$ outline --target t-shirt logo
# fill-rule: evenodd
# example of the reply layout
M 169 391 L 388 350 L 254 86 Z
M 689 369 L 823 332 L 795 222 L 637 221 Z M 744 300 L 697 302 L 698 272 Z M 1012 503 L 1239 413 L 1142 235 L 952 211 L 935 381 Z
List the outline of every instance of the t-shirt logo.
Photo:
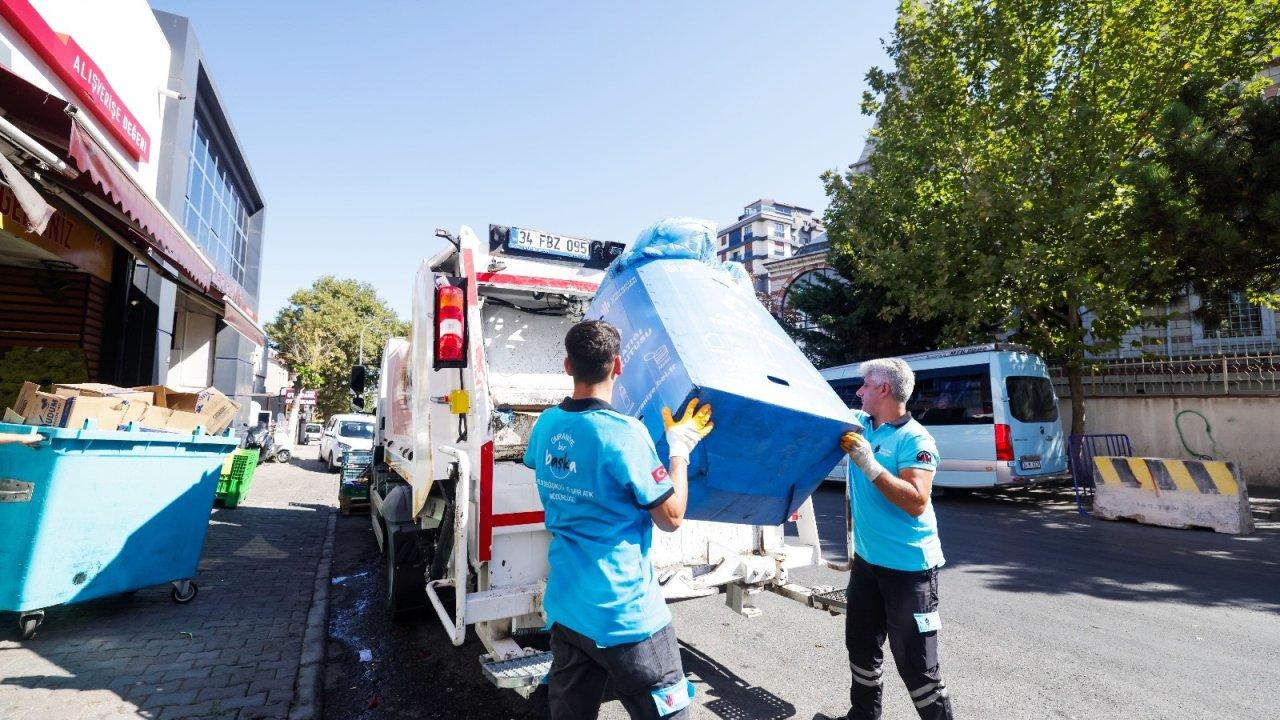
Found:
M 660 465 L 651 472 L 651 476 L 655 483 L 661 484 L 669 480 L 669 475 L 664 466 Z
M 544 463 L 548 468 L 553 476 L 562 480 L 567 478 L 571 474 L 576 473 L 576 462 L 572 459 L 570 452 L 574 444 L 572 436 L 566 433 L 561 433 L 552 437 L 544 456 Z
M 931 453 L 927 451 L 920 451 L 916 457 L 916 461 L 924 463 L 933 463 L 934 459 Z

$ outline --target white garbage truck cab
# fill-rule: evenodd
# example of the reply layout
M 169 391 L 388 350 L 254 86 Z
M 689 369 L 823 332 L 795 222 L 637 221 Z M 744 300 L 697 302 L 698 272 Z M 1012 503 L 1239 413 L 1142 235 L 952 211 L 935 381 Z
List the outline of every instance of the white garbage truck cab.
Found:
M 386 560 L 389 611 L 396 613 L 429 604 L 455 646 L 461 645 L 470 626 L 488 651 L 479 659 L 484 673 L 494 684 L 531 694 L 550 668 L 552 654 L 524 647 L 517 639 L 546 627 L 542 599 L 548 572 L 547 553 L 550 540 L 532 470 L 521 463 L 530 432 L 539 414 L 572 393 L 572 381 L 563 368 L 565 333 L 584 315 L 610 261 L 620 253 L 623 245 L 492 225 L 485 241 L 465 226 L 456 234 L 437 231 L 451 246 L 420 266 L 414 281 L 411 337 L 389 339 L 380 368 L 370 498 L 373 529 Z M 674 533 L 655 529 L 652 557 L 663 592 L 669 601 L 725 592 L 727 606 L 749 617 L 759 613 L 750 596 L 766 589 L 822 609 L 840 610 L 839 592 L 790 584 L 787 571 L 823 562 L 811 501 L 792 516 L 800 541 L 788 543 L 782 527 L 687 521 Z

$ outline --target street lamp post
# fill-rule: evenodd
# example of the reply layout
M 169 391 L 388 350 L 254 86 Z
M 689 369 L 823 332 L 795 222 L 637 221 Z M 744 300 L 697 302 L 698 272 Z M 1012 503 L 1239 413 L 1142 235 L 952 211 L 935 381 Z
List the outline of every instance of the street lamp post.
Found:
M 382 321 L 376 319 L 370 321 L 363 326 L 359 334 L 358 353 L 358 365 L 363 365 L 363 340 L 365 331 L 374 325 Z

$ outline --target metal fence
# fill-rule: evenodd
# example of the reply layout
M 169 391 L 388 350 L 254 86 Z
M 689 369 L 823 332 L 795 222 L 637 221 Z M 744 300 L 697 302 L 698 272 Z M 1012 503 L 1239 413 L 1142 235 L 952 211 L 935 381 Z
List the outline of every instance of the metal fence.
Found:
M 1184 396 L 1280 396 L 1280 353 L 1257 353 L 1253 354 L 1227 354 L 1165 358 L 1107 360 L 1094 362 L 1084 369 L 1082 381 L 1085 397 Z M 1061 367 L 1051 367 L 1050 374 L 1059 397 L 1069 397 L 1070 393 L 1065 370 Z

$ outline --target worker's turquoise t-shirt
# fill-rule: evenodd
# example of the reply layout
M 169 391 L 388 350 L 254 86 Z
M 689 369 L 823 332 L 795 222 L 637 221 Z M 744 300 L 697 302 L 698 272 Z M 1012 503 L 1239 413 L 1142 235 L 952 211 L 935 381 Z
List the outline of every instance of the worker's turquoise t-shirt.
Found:
M 535 471 L 538 490 L 545 512 L 545 526 L 552 536 L 548 557 L 550 569 L 543 604 L 550 624 L 559 623 L 595 641 L 599 647 L 642 641 L 672 621 L 649 559 L 653 528 L 650 509 L 663 503 L 675 490 L 648 434 L 641 422 L 616 412 L 608 403 L 595 399 L 567 399 L 558 406 L 544 411 L 534 425 L 523 462 Z
M 871 564 L 897 570 L 916 571 L 939 567 L 945 563 L 937 530 L 937 525 L 932 502 L 927 505 L 924 513 L 916 517 L 893 505 L 853 462 L 848 462 L 853 524 L 854 552 Z M 865 428 L 865 437 L 872 446 L 877 461 L 891 474 L 898 476 L 902 469 L 915 468 L 937 471 L 939 457 L 935 441 L 926 429 L 909 415 L 900 421 L 876 425 L 867 413 L 855 409 L 855 420 Z

